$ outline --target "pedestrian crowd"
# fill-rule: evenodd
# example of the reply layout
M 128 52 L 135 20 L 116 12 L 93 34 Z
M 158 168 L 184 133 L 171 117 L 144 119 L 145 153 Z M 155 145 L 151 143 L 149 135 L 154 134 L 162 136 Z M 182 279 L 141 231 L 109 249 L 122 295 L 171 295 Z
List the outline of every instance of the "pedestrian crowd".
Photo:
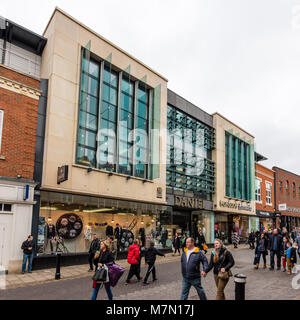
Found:
M 291 274 L 294 266 L 297 262 L 297 252 L 300 259 L 300 231 L 295 228 L 294 227 L 292 232 L 288 232 L 287 228 L 283 227 L 282 230 L 275 228 L 276 229 L 265 230 L 262 232 L 257 231 L 256 233 L 252 230 L 248 238 L 250 249 L 254 249 L 255 254 L 253 263 L 256 270 L 259 269 L 260 260 L 261 256 L 263 260 L 263 268 L 266 269 L 267 267 L 267 255 L 270 254 L 270 263 L 269 270 L 275 270 L 275 257 L 276 259 L 277 270 L 287 271 L 287 274 Z
M 226 248 L 221 239 L 215 239 L 214 244 L 209 260 L 205 257 L 208 248 L 203 234 L 200 229 L 196 239 L 189 237 L 185 233 L 181 238 L 177 232 L 173 239 L 173 257 L 177 252 L 181 258 L 182 287 L 180 299 L 187 300 L 189 295 L 190 288 L 193 286 L 196 290 L 200 300 L 207 300 L 205 291 L 201 284 L 201 278 L 206 276 L 212 270 L 217 291 L 216 300 L 225 300 L 225 289 L 232 275 L 231 270 L 235 263 L 232 253 Z M 254 269 L 258 271 L 261 257 L 263 261 L 263 268 L 267 269 L 267 256 L 270 255 L 270 261 L 269 270 L 275 270 L 275 258 L 277 269 L 291 274 L 294 266 L 297 262 L 297 253 L 300 259 L 300 230 L 295 228 L 289 233 L 286 227 L 281 229 L 265 230 L 261 232 L 252 230 L 249 234 L 248 239 L 249 249 L 254 251 Z M 109 300 L 113 300 L 113 296 L 112 289 L 118 282 L 125 270 L 115 263 L 117 256 L 117 244 L 113 237 L 109 236 L 106 240 L 101 240 L 94 234 L 93 239 L 90 245 L 88 259 L 90 268 L 89 272 L 95 272 L 93 278 L 93 287 L 92 300 L 96 300 L 99 290 L 104 287 Z M 143 281 L 143 285 L 149 285 L 148 280 L 151 274 L 153 282 L 157 280 L 155 264 L 157 256 L 166 256 L 154 246 L 154 242 L 150 242 L 150 247 L 142 251 L 143 243 L 137 239 L 128 247 L 127 261 L 130 267 L 125 284 L 132 284 L 132 278 L 135 276 L 138 282 Z M 22 274 L 25 273 L 27 261 L 28 261 L 28 272 L 31 273 L 32 267 L 32 261 L 35 249 L 35 244 L 31 235 L 22 244 L 21 248 L 23 252 Z M 237 232 L 232 232 L 232 243 L 236 249 L 239 242 L 239 236 Z M 141 262 L 143 257 L 148 268 L 144 278 L 141 275 Z

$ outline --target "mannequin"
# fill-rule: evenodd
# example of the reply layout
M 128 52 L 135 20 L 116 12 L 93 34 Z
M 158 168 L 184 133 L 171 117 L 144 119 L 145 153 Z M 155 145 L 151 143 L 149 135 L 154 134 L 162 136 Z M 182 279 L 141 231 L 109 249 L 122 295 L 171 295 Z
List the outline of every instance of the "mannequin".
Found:
M 52 254 L 53 252 L 53 243 L 55 236 L 55 225 L 54 225 L 51 223 L 50 222 L 47 226 L 47 241 L 50 241 L 50 248 Z
M 113 236 L 113 227 L 109 225 L 107 225 L 106 230 L 106 236 Z
M 145 234 L 145 230 L 144 228 L 140 228 L 139 230 L 139 234 L 141 238 L 142 243 L 142 247 L 145 247 L 145 243 L 146 239 Z
M 117 222 L 114 232 L 115 239 L 117 240 L 117 250 L 120 251 L 120 242 L 122 233 L 122 229 L 120 225 Z

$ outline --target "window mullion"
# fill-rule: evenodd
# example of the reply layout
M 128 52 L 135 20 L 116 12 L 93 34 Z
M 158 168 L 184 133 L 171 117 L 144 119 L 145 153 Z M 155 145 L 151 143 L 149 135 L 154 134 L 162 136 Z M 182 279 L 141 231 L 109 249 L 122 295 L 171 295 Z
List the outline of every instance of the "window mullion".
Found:
M 137 97 L 138 87 L 138 81 L 135 81 L 134 84 L 134 100 L 133 125 L 133 138 L 132 136 L 133 142 L 133 154 L 132 158 L 133 166 L 133 170 L 132 172 L 133 176 L 136 176 L 136 132 L 135 134 L 136 126 L 137 107 L 137 101 L 138 95 Z
M 146 178 L 150 179 L 151 175 L 151 163 L 152 159 L 151 154 L 151 140 L 152 116 L 152 98 L 153 90 L 151 89 L 147 92 L 149 93 L 148 102 L 148 133 L 147 131 L 148 137 L 148 146 L 147 167 Z
M 121 98 L 121 93 L 122 75 L 122 70 L 118 75 L 118 85 L 117 102 L 116 121 L 116 172 L 119 172 L 119 125 L 120 121 L 119 116 L 120 118 Z
M 102 98 L 102 94 L 103 88 L 102 90 L 103 80 L 104 62 L 105 61 L 101 61 L 100 64 L 100 68 L 99 87 L 99 92 L 98 111 L 98 129 L 96 138 L 97 142 L 96 151 L 96 167 L 99 168 L 99 164 L 98 160 L 100 160 L 100 152 L 101 134 L 100 136 L 101 128 L 101 114 Z

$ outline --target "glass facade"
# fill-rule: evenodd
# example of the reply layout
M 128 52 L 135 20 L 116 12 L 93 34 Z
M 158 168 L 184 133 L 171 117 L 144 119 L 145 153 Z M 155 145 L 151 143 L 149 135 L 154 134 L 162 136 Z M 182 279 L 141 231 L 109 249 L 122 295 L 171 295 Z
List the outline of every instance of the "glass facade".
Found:
M 152 89 L 143 81 L 134 79 L 126 72 L 117 71 L 109 62 L 94 58 L 83 49 L 82 56 L 78 134 L 76 163 L 90 167 L 133 176 L 145 179 L 159 178 L 159 170 L 153 167 L 159 165 L 150 163 L 150 159 L 160 158 L 159 141 L 152 135 L 152 129 L 160 131 L 160 120 L 155 110 L 160 109 L 160 87 Z
M 251 190 L 252 184 L 251 157 L 250 158 L 251 150 L 251 146 L 247 143 L 240 139 L 225 131 L 225 167 L 226 189 L 226 196 L 230 197 L 244 200 L 248 201 L 252 200 L 252 194 Z
M 161 248 L 172 247 L 170 228 L 172 224 L 170 216 L 165 214 L 164 210 L 164 206 L 120 200 L 118 200 L 52 192 L 41 191 L 41 204 L 38 228 L 38 255 L 49 254 L 57 252 L 82 254 L 88 252 L 92 239 L 92 235 L 96 234 L 100 240 L 105 240 L 109 235 L 114 236 L 117 241 L 119 252 L 126 252 L 134 239 L 139 239 L 142 243 L 142 247 L 149 247 L 150 241 L 154 241 L 156 247 Z M 116 228 L 121 227 L 122 232 L 118 238 L 116 235 Z
M 214 182 L 215 168 L 214 164 L 211 160 L 211 152 L 214 147 L 214 129 L 191 117 L 168 104 L 167 115 L 167 126 L 168 130 L 167 145 L 167 186 L 176 190 L 190 191 L 209 196 L 214 192 Z
M 96 152 L 97 150 L 96 141 L 98 126 L 98 115 L 99 93 L 99 79 L 100 71 L 99 64 L 93 61 L 89 61 L 83 57 L 81 76 L 80 99 L 80 107 L 79 118 L 78 135 L 77 158 L 77 162 L 86 165 L 90 164 L 93 168 L 96 164 Z

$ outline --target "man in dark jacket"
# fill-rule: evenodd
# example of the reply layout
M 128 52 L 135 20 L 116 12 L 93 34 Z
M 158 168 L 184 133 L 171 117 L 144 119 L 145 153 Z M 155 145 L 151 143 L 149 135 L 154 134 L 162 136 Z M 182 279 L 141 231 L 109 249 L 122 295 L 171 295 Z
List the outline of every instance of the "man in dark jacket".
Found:
M 193 285 L 196 290 L 201 301 L 202 300 L 207 300 L 205 292 L 201 284 L 201 274 L 205 277 L 206 273 L 202 271 L 200 275 L 200 264 L 203 263 L 203 270 L 207 270 L 208 262 L 205 256 L 200 250 L 199 248 L 195 247 L 193 238 L 188 238 L 186 241 L 186 248 L 184 248 L 181 258 L 181 266 L 183 279 L 182 280 L 182 285 L 181 300 L 187 300 L 189 295 L 190 289 Z
M 159 250 L 154 247 L 154 242 L 151 242 L 150 245 L 149 249 L 146 251 L 145 256 L 145 263 L 148 264 L 148 269 L 145 277 L 143 283 L 145 285 L 149 285 L 149 283 L 147 281 L 150 274 L 152 272 L 153 281 L 155 281 L 157 280 L 156 275 L 155 263 L 157 255 L 166 257 L 165 256 L 165 255 L 159 251 Z
M 253 230 L 251 230 L 251 231 L 248 238 L 250 249 L 254 249 L 255 238 L 256 238 L 255 234 Z
M 93 270 L 93 260 L 96 252 L 100 250 L 100 242 L 95 233 L 93 236 L 93 239 L 90 246 L 89 253 L 89 258 L 88 260 L 90 265 L 90 269 L 87 271 L 92 272 Z
M 174 238 L 173 243 L 174 251 L 173 256 L 175 255 L 178 250 L 178 252 L 179 256 L 180 254 L 181 241 L 178 235 L 178 233 L 176 233 Z
M 281 268 L 281 254 L 283 242 L 283 239 L 281 235 L 279 234 L 277 229 L 274 229 L 273 233 L 270 237 L 268 243 L 268 248 L 270 251 L 270 270 L 274 270 L 274 264 L 275 266 L 274 258 L 276 254 L 277 260 L 277 270 L 280 270 Z
M 29 235 L 26 241 L 23 242 L 21 248 L 23 251 L 23 257 L 22 270 L 22 274 L 24 274 L 25 273 L 27 260 L 28 260 L 28 272 L 31 273 L 32 273 L 32 262 L 34 255 L 35 248 L 35 244 L 33 241 L 33 236 L 31 235 Z

